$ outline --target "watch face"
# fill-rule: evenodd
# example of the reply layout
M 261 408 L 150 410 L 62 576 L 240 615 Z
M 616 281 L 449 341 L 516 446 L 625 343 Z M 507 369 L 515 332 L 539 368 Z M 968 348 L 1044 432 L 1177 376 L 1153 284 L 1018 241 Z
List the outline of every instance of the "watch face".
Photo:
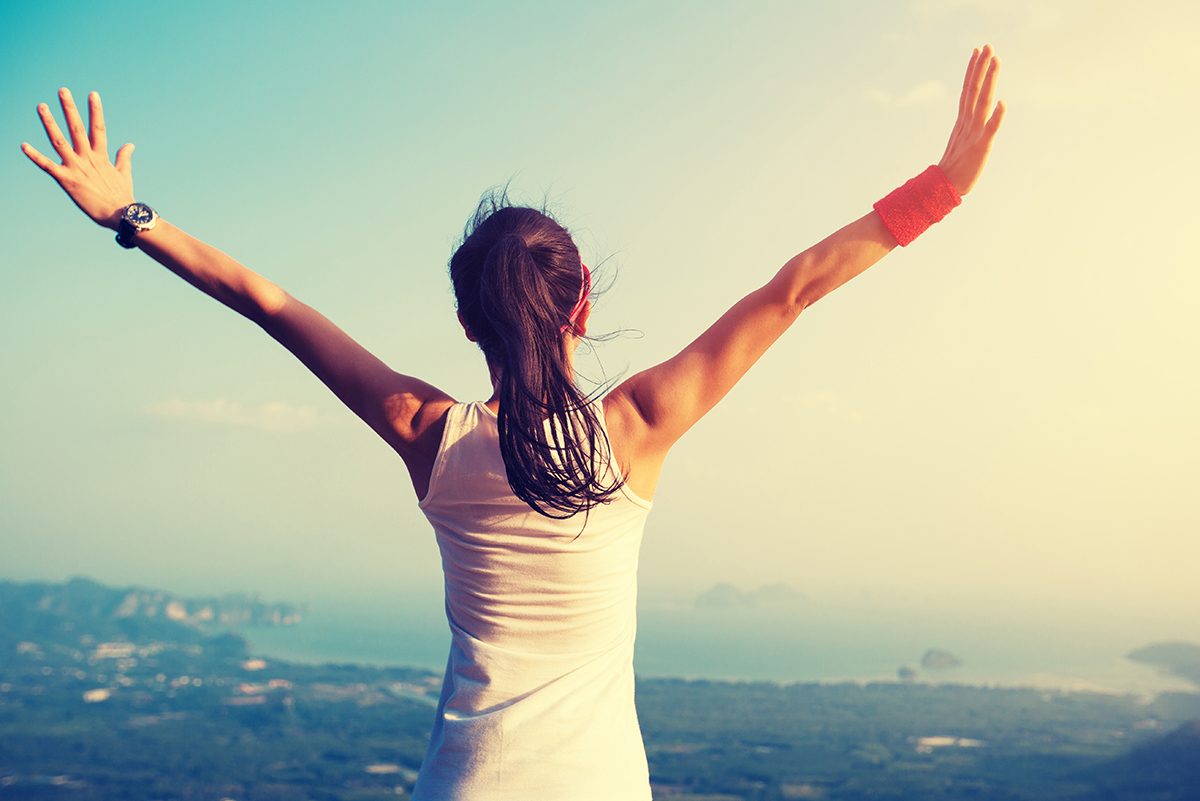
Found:
M 124 215 L 126 220 L 135 225 L 139 225 L 149 223 L 153 217 L 153 213 L 148 205 L 141 203 L 133 203 L 128 206 Z

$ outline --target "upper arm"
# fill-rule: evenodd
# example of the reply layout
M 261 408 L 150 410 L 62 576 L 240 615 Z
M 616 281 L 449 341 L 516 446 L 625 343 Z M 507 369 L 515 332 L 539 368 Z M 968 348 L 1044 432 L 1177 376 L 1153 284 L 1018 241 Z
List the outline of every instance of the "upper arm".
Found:
M 681 436 L 718 403 L 747 371 L 796 319 L 803 307 L 794 300 L 795 295 L 785 281 L 784 270 L 775 279 L 744 297 L 677 355 L 664 362 L 632 376 L 613 390 L 628 406 L 635 410 L 643 430 L 638 438 L 647 451 L 664 454 Z
M 401 455 L 407 457 L 421 433 L 415 424 L 420 411 L 429 401 L 449 399 L 443 392 L 421 380 L 393 370 L 318 311 L 285 292 L 274 307 L 263 312 L 257 321 L 264 330 L 288 349 L 308 368 L 348 407 Z

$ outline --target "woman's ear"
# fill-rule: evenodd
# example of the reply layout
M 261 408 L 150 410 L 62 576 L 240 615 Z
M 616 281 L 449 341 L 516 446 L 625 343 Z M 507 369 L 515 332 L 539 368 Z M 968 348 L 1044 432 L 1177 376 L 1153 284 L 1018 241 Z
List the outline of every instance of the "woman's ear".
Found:
M 477 342 L 476 338 L 472 334 L 469 328 L 465 322 L 460 311 L 457 314 L 458 319 L 464 330 L 464 332 L 468 340 L 472 342 Z
M 589 298 L 585 303 L 576 319 L 573 329 L 577 336 L 582 336 L 586 335 L 587 325 L 592 308 L 592 304 Z

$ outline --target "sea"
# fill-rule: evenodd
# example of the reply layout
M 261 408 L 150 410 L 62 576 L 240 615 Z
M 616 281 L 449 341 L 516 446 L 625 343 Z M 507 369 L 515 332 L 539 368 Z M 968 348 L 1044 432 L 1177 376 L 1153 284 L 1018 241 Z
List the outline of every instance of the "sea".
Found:
M 634 671 L 642 678 L 663 677 L 733 681 L 768 681 L 777 683 L 898 681 L 903 668 L 911 681 L 1138 695 L 1148 700 L 1163 692 L 1198 692 L 1200 687 L 1155 667 L 1125 658 L 1130 651 L 1164 638 L 1163 633 L 1116 623 L 1102 614 L 1074 619 L 1021 616 L 972 615 L 959 609 L 908 609 L 892 605 L 808 602 L 729 609 L 702 609 L 685 599 L 641 603 L 639 609 Z M 312 664 L 335 663 L 406 666 L 442 671 L 450 642 L 441 600 L 432 592 L 421 597 L 368 601 L 341 598 L 304 602 L 303 622 L 287 627 L 247 627 L 239 630 L 255 656 Z M 923 658 L 931 649 L 951 654 L 959 664 L 951 667 L 922 666 Z M 1175 639 L 1200 640 L 1200 632 L 1180 631 Z

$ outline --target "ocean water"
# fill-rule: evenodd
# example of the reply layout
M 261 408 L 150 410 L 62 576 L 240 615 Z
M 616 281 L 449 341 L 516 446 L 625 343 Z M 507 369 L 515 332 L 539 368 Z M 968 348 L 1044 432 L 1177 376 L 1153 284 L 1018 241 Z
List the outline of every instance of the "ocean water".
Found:
M 917 681 L 1129 693 L 1150 697 L 1161 691 L 1198 691 L 1191 683 L 1123 657 L 1127 653 L 1152 641 L 1146 634 L 1097 621 L 1002 620 L 965 614 L 807 603 L 747 609 L 699 609 L 688 603 L 657 603 L 640 607 L 635 665 L 638 676 L 787 682 L 896 680 L 902 665 L 917 670 Z M 356 603 L 347 601 L 310 602 L 303 622 L 294 627 L 241 629 L 255 655 L 311 663 L 332 662 L 422 667 L 440 672 L 444 667 L 450 638 L 439 599 L 430 596 L 401 602 Z M 932 647 L 949 652 L 963 663 L 952 668 L 922 670 L 921 657 Z

